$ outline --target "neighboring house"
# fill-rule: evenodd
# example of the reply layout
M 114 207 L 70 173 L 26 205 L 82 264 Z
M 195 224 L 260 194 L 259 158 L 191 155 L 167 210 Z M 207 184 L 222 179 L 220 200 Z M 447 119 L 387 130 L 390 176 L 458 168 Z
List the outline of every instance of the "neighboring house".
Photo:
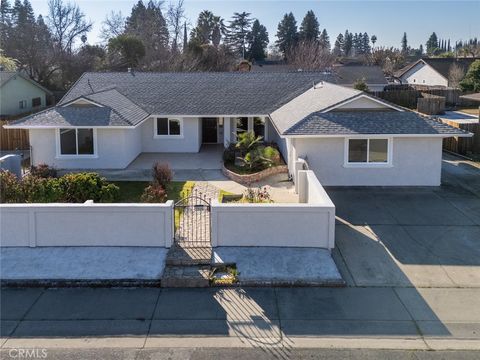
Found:
M 228 146 L 239 131 L 250 130 L 270 141 L 277 143 L 294 177 L 297 157 L 305 158 L 323 185 L 440 185 L 442 139 L 451 136 L 471 136 L 467 132 L 451 127 L 433 119 L 386 102 L 357 90 L 329 83 L 329 75 L 311 72 L 273 73 L 84 73 L 56 107 L 21 119 L 5 127 L 29 129 L 34 164 L 45 163 L 62 169 L 124 169 L 142 152 L 199 152 L 204 143 L 218 143 Z
M 52 95 L 51 92 L 39 84 L 32 80 L 27 76 L 17 72 L 0 71 L 0 117 L 7 117 L 29 112 L 46 107 L 47 103 L 47 97 Z
M 331 75 L 330 81 L 340 85 L 352 87 L 356 81 L 364 79 L 370 91 L 383 91 L 385 86 L 389 84 L 388 83 L 380 66 L 371 65 L 363 65 L 356 62 L 354 63 L 338 64 L 334 64 L 332 68 L 327 71 L 332 74 Z M 266 61 L 256 62 L 252 67 L 252 72 L 288 72 L 303 71 L 298 69 L 291 65 L 287 64 L 283 61 Z
M 464 74 L 466 73 L 471 63 L 473 63 L 477 58 L 422 58 L 415 62 L 406 66 L 395 73 L 395 77 L 403 84 L 419 85 L 426 86 L 438 86 L 447 87 L 451 85 L 451 74 L 450 72 L 453 66 L 456 65 L 461 68 Z

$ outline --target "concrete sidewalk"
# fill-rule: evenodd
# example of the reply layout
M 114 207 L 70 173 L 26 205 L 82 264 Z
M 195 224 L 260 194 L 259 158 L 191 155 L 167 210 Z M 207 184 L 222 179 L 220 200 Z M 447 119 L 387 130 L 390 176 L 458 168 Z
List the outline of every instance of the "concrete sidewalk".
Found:
M 121 288 L 17 289 L 4 289 L 1 294 L 2 348 L 44 347 L 81 348 L 115 347 L 132 348 L 184 347 L 226 347 L 257 348 L 283 356 L 293 348 L 338 347 L 420 349 L 480 349 L 480 289 L 459 289 L 367 288 L 264 288 L 194 289 Z

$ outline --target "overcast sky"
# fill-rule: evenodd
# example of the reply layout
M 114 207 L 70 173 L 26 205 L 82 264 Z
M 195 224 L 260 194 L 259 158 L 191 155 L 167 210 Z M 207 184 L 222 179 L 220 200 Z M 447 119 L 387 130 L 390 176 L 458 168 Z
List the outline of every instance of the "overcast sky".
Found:
M 375 34 L 378 38 L 376 46 L 392 46 L 399 47 L 403 32 L 406 31 L 409 45 L 415 48 L 424 43 L 434 30 L 440 38 L 450 38 L 453 44 L 457 41 L 480 36 L 480 0 L 468 1 L 359 1 L 327 1 L 241 0 L 185 0 L 186 13 L 191 24 L 195 24 L 199 12 L 207 9 L 229 21 L 233 13 L 246 11 L 266 26 L 269 33 L 270 43 L 274 43 L 278 23 L 286 12 L 293 12 L 299 25 L 306 12 L 312 9 L 318 17 L 321 29 L 326 28 L 329 34 L 332 46 L 337 35 L 347 29 L 352 32 L 367 32 L 370 36 Z M 131 8 L 139 0 L 75 0 L 81 9 L 94 24 L 93 29 L 88 35 L 88 43 L 93 44 L 99 42 L 99 33 L 103 19 L 111 10 L 120 11 L 126 16 L 130 14 Z M 31 0 L 36 14 L 47 15 L 47 0 Z M 166 0 L 165 7 L 170 1 Z

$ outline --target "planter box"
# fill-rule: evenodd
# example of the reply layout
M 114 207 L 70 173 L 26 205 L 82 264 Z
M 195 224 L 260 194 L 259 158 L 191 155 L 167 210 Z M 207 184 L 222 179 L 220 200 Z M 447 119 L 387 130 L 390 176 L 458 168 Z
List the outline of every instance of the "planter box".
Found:
M 226 168 L 225 165 L 222 165 L 222 171 L 224 175 L 230 179 L 243 185 L 248 185 L 252 183 L 257 182 L 266 178 L 270 176 L 282 173 L 288 173 L 288 165 L 280 165 L 269 168 L 256 173 L 250 174 L 238 174 Z

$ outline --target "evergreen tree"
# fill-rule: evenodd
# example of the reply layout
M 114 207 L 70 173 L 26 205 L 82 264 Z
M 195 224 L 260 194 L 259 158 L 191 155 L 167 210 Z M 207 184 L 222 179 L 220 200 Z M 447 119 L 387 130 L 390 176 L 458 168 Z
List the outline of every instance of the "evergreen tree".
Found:
M 346 30 L 345 33 L 344 37 L 344 41 L 343 52 L 346 57 L 350 56 L 353 48 L 353 34 Z
M 334 45 L 333 54 L 338 57 L 342 55 L 343 54 L 344 44 L 344 38 L 343 34 L 340 33 L 337 37 Z
M 12 10 L 8 1 L 9 0 L 1 0 L 0 7 L 0 45 L 4 51 L 6 46 L 9 42 L 9 36 L 12 29 L 11 14 Z
M 430 36 L 426 43 L 426 50 L 428 55 L 430 55 L 434 53 L 437 48 L 439 47 L 437 35 L 434 31 Z
M 250 17 L 251 13 L 243 12 L 241 13 L 234 13 L 231 21 L 228 27 L 228 42 L 230 47 L 232 51 L 243 58 L 245 58 L 246 52 L 247 51 L 246 44 L 246 39 L 251 30 L 252 21 L 253 21 Z
M 452 51 L 450 40 L 451 39 L 448 39 L 447 46 L 447 51 L 450 52 Z
M 127 18 L 125 33 L 127 35 L 134 36 L 142 42 L 145 48 L 145 55 L 139 65 L 149 70 L 157 70 L 165 68 L 168 64 L 169 36 L 167 24 L 161 10 L 161 4 L 150 0 L 146 7 L 141 0 L 132 8 L 131 16 Z
M 278 24 L 277 39 L 276 44 L 278 48 L 285 56 L 287 52 L 297 44 L 298 38 L 297 27 L 295 18 L 292 12 L 288 13 L 290 14 L 285 14 L 283 20 Z
M 188 44 L 188 38 L 187 29 L 187 25 L 185 21 L 184 25 L 184 29 L 183 42 L 183 52 L 186 52 Z
M 406 54 L 408 50 L 408 48 L 407 35 L 405 31 L 404 33 L 401 42 L 401 50 L 403 54 Z
M 328 34 L 326 29 L 323 29 L 323 30 L 320 35 L 319 40 L 319 44 L 322 49 L 325 49 L 329 51 L 331 50 L 331 46 Z
M 372 47 L 374 47 L 377 40 L 377 39 L 376 35 L 372 35 L 371 39 L 372 45 Z
M 266 56 L 266 49 L 268 45 L 269 41 L 268 34 L 267 30 L 265 26 L 261 25 L 257 18 L 253 23 L 251 31 L 247 37 L 249 49 L 249 60 L 263 60 Z
M 214 26 L 214 16 L 212 12 L 208 10 L 203 10 L 199 15 L 197 21 L 196 28 L 192 29 L 190 42 L 198 45 L 209 44 L 211 40 Z
M 352 40 L 353 50 L 353 55 L 356 56 L 362 53 L 362 43 L 361 34 L 355 33 L 353 36 Z
M 306 14 L 302 21 L 300 28 L 299 34 L 299 38 L 302 40 L 312 41 L 313 40 L 317 40 L 319 36 L 319 22 L 312 9 L 306 13 Z
M 370 38 L 368 34 L 368 33 L 365 32 L 362 37 L 362 54 L 369 54 L 371 51 L 370 42 Z
M 420 43 L 419 50 L 420 55 L 423 55 L 424 51 L 422 43 L 421 45 Z

